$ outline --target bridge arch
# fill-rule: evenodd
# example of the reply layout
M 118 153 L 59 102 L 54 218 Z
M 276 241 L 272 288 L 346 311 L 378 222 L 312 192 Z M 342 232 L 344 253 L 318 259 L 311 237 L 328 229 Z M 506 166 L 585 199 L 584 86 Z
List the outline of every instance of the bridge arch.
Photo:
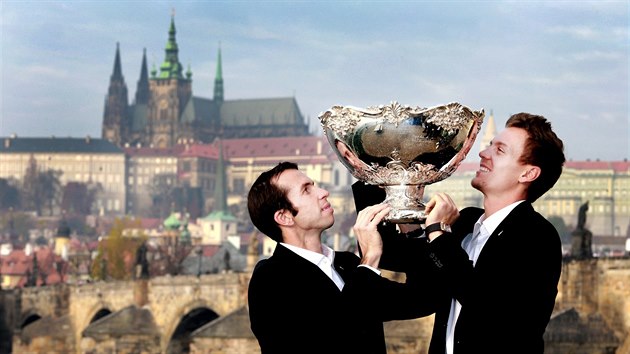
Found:
M 88 311 L 85 312 L 86 316 L 80 320 L 82 322 L 77 324 L 76 330 L 78 335 L 77 338 L 79 341 L 82 336 L 83 331 L 92 323 L 105 316 L 115 311 L 109 303 L 104 301 L 100 301 L 93 304 Z
M 173 353 L 188 353 L 190 343 L 189 339 L 192 332 L 215 319 L 219 318 L 221 315 L 212 309 L 206 301 L 199 299 L 190 302 L 181 307 L 174 318 L 167 322 L 168 325 L 162 339 L 164 352 L 168 354 Z
M 103 308 L 98 311 L 94 315 L 89 322 L 88 325 L 93 323 L 102 318 L 112 313 L 112 311 L 108 308 Z
M 33 312 L 29 311 L 22 316 L 21 319 L 19 328 L 22 330 L 23 329 L 30 324 L 42 318 L 37 312 Z

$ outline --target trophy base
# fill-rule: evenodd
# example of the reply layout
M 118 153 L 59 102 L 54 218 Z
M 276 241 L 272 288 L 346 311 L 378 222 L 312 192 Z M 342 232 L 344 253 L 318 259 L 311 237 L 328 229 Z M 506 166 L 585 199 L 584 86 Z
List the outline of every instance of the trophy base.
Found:
M 389 185 L 384 187 L 386 195 L 384 202 L 389 204 L 393 209 L 385 216 L 384 221 L 396 224 L 403 224 L 412 223 L 419 224 L 424 223 L 427 217 L 425 210 L 425 206 L 422 200 L 424 190 L 424 185 Z

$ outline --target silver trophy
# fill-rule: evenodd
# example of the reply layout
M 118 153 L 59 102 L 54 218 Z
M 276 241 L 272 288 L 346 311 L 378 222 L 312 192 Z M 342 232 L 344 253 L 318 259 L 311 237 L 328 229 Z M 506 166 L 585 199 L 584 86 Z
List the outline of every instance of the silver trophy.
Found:
M 484 118 L 484 110 L 474 111 L 456 102 L 429 108 L 412 107 L 393 102 L 388 105 L 383 105 L 364 109 L 351 106 L 334 106 L 329 110 L 320 114 L 319 118 L 328 140 L 339 159 L 355 178 L 369 184 L 378 185 L 385 189 L 386 197 L 385 202 L 391 205 L 392 209 L 384 220 L 393 223 L 421 223 L 426 219 L 425 206 L 422 200 L 425 186 L 442 180 L 450 176 L 464 159 L 473 145 Z

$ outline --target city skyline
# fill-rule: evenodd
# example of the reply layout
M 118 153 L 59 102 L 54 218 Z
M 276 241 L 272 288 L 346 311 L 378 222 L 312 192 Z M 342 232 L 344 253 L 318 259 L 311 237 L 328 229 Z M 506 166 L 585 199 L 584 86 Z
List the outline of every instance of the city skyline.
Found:
M 193 95 L 212 98 L 218 48 L 221 47 L 226 100 L 274 97 L 295 97 L 313 132 L 321 132 L 316 115 L 336 104 L 366 107 L 395 101 L 414 106 L 432 106 L 454 101 L 493 115 L 500 130 L 510 114 L 526 111 L 547 116 L 564 142 L 569 160 L 621 160 L 630 157 L 628 111 L 628 2 L 620 1 L 507 2 L 503 1 L 463 2 L 459 1 L 335 2 L 283 1 L 193 2 L 49 2 L 9 0 L 1 4 L 2 39 L 0 137 L 15 134 L 21 136 L 100 137 L 105 95 L 112 70 L 116 45 L 120 44 L 122 69 L 132 102 L 144 48 L 150 68 L 163 62 L 169 22 L 174 12 L 180 62 L 193 72 Z

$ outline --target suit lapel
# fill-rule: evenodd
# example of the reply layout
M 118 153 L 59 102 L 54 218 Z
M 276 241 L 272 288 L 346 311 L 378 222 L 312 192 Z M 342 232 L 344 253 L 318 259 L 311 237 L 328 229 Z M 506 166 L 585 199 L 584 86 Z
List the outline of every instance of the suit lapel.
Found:
M 510 229 L 526 227 L 523 223 L 523 215 L 525 215 L 534 210 L 533 209 L 530 203 L 525 201 L 515 207 L 505 218 L 492 233 L 483 248 L 478 258 L 475 268 L 479 267 L 481 261 L 483 265 L 483 260 L 488 258 L 488 255 L 496 255 L 494 248 L 498 247 L 503 243 L 513 241 L 511 240 L 503 239 L 511 234 Z M 505 252 L 501 246 L 501 252 Z
M 329 287 L 337 292 L 340 292 L 335 283 L 316 265 L 293 252 L 280 244 L 278 244 L 274 252 L 273 257 L 278 257 L 277 260 L 286 263 L 286 267 L 288 267 L 290 272 L 294 273 L 293 277 L 298 277 L 308 279 L 313 279 L 313 281 L 324 286 Z M 335 257 L 335 268 L 337 261 Z M 342 279 L 346 280 L 342 275 Z

